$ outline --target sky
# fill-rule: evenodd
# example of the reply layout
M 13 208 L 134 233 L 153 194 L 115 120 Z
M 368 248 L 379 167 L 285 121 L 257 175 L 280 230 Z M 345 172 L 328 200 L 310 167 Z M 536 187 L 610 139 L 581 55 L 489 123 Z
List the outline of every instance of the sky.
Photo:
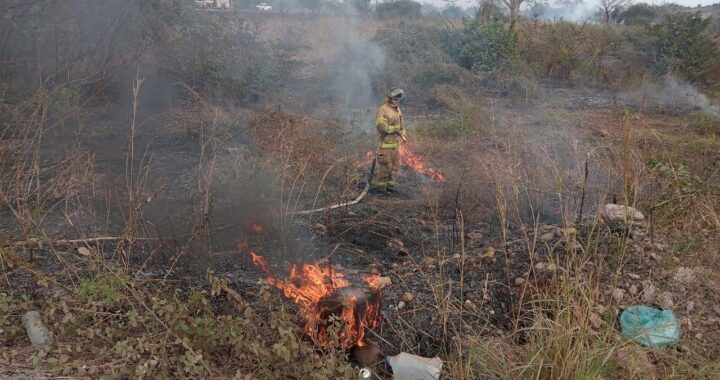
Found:
M 713 4 L 720 3 L 720 0 L 676 0 L 672 1 L 660 0 L 646 0 L 644 1 L 633 1 L 633 3 L 639 3 L 641 2 L 653 4 L 675 3 L 680 5 L 693 7 L 699 4 L 704 6 Z M 457 0 L 453 3 L 464 8 L 475 6 L 477 4 L 477 0 Z M 441 0 L 417 0 L 422 3 L 429 3 L 442 8 L 449 2 Z M 590 4 L 595 3 L 599 3 L 599 0 L 585 0 L 586 3 Z

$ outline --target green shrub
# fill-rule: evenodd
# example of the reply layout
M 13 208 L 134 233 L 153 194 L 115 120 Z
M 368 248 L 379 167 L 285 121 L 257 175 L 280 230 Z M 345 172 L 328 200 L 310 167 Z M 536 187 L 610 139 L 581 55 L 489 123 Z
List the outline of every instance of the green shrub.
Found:
M 81 279 L 78 289 L 78 294 L 82 300 L 99 304 L 100 306 L 109 307 L 115 306 L 121 299 L 121 295 L 120 290 L 122 286 L 122 282 L 120 278 L 113 276 L 108 275 L 93 279 L 86 278 Z
M 620 58 L 625 52 L 619 51 L 620 35 L 615 29 L 591 24 L 579 24 L 570 22 L 561 21 L 555 22 L 526 24 L 521 27 L 520 48 L 524 58 L 538 77 L 578 82 L 586 82 L 610 84 L 613 73 L 618 71 L 625 72 L 625 68 L 619 70 L 609 67 L 611 62 L 620 61 L 625 62 L 632 61 L 632 56 Z
M 646 34 L 640 33 L 631 37 L 635 46 L 644 56 L 654 70 L 659 74 L 673 73 L 690 82 L 702 85 L 710 78 L 711 70 L 719 61 L 720 54 L 716 44 L 706 32 L 711 20 L 710 18 L 703 18 L 700 13 L 689 13 L 679 12 L 668 14 L 664 17 L 662 22 L 648 27 Z
M 520 55 L 517 47 L 518 35 L 516 31 L 500 21 L 495 21 L 488 23 L 474 21 L 466 24 L 460 39 L 462 45 L 458 54 L 455 58 L 459 64 L 475 73 L 489 73 L 506 71 L 512 68 L 514 64 L 518 62 Z

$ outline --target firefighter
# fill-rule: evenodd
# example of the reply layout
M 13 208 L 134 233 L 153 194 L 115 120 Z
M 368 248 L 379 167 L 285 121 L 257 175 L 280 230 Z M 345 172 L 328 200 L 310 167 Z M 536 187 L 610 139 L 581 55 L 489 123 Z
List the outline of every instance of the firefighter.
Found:
M 396 192 L 396 180 L 400 165 L 399 156 L 399 145 L 406 140 L 406 133 L 404 128 L 403 117 L 399 105 L 405 94 L 402 89 L 394 89 L 387 92 L 384 99 L 384 104 L 379 107 L 376 116 L 377 142 L 378 144 L 376 156 L 378 167 L 378 171 L 374 190 L 378 193 L 387 195 L 389 193 Z

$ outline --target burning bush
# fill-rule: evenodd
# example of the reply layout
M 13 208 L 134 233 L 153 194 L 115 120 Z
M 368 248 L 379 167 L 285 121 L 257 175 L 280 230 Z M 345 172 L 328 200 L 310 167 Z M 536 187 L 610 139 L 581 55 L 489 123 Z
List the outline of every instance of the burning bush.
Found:
M 268 282 L 282 291 L 286 297 L 298 304 L 306 320 L 305 330 L 308 336 L 321 347 L 331 347 L 350 348 L 356 346 L 362 347 L 366 345 L 365 338 L 365 328 L 374 328 L 379 321 L 380 303 L 382 296 L 381 292 L 375 281 L 378 276 L 370 276 L 363 279 L 369 288 L 365 289 L 351 286 L 343 273 L 335 272 L 332 267 L 324 268 L 314 264 L 305 264 L 292 267 L 287 280 L 281 280 L 274 277 L 270 271 L 266 261 L 263 257 L 251 252 L 253 261 L 265 275 Z M 340 325 L 333 325 L 333 321 L 339 321 Z

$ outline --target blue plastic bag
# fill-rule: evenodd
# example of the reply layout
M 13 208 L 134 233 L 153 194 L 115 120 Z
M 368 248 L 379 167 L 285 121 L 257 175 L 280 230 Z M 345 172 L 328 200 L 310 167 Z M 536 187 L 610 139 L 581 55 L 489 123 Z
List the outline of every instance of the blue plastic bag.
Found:
M 636 305 L 628 308 L 621 314 L 620 321 L 623 336 L 644 346 L 653 347 L 667 346 L 679 342 L 680 334 L 680 327 L 672 311 L 659 309 L 642 305 Z

